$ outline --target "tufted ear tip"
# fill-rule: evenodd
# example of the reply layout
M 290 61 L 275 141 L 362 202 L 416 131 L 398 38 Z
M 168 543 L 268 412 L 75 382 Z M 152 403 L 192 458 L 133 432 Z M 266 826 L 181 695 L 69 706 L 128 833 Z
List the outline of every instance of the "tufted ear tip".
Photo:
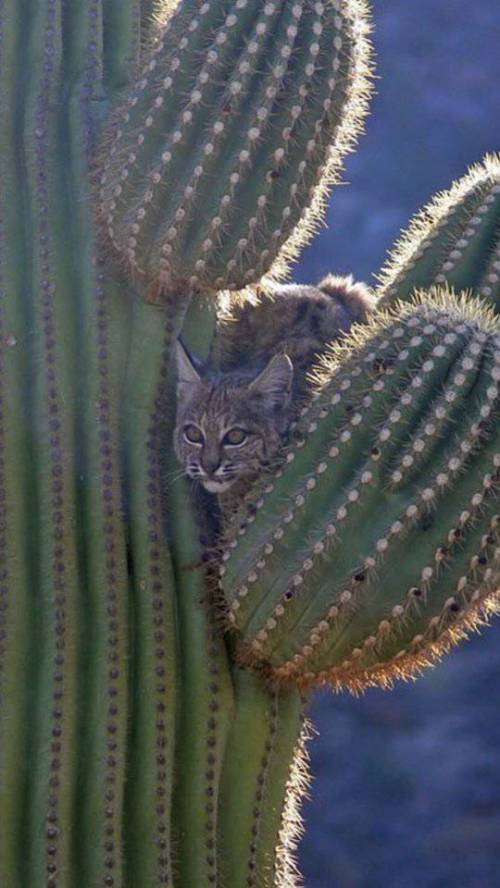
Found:
M 192 390 L 201 380 L 201 378 L 196 368 L 192 359 L 183 345 L 180 340 L 177 340 L 175 348 L 175 355 L 177 374 L 177 396 L 179 400 L 183 400 L 187 398 Z
M 271 407 L 287 406 L 290 398 L 294 371 L 293 363 L 287 354 L 282 353 L 272 357 L 264 369 L 249 386 L 252 392 L 260 394 Z

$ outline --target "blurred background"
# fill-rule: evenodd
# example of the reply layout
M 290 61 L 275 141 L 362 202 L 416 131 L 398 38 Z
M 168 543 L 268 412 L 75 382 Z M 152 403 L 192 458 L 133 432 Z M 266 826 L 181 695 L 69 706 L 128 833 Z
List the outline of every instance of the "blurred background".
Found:
M 469 641 L 414 684 L 400 685 L 392 692 L 369 690 L 360 700 L 326 693 L 317 696 L 311 714 L 319 735 L 310 744 L 312 780 L 311 799 L 303 807 L 307 832 L 300 846 L 299 864 L 307 888 L 500 888 L 500 621 L 498 617 L 491 627 Z M 386 0 L 374 5 L 374 36 L 378 77 L 371 115 L 358 149 L 348 160 L 343 186 L 335 188 L 325 228 L 305 252 L 293 275 L 296 280 L 314 282 L 327 272 L 351 273 L 371 282 L 402 227 L 436 191 L 445 188 L 488 151 L 500 150 L 500 5 L 498 0 L 417 0 Z

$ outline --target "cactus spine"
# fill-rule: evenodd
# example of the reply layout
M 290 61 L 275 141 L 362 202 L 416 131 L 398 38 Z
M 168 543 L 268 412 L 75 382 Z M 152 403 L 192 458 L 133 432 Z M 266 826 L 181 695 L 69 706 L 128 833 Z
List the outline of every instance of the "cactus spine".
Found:
M 166 30 L 156 31 L 152 0 L 0 0 L 0 213 L 0 883 L 11 888 L 105 888 L 293 885 L 288 849 L 293 842 L 296 791 L 305 778 L 294 755 L 304 738 L 302 686 L 341 667 L 353 686 L 375 673 L 372 650 L 355 653 L 368 623 L 390 609 L 390 630 L 374 653 L 388 661 L 419 632 L 425 639 L 410 656 L 422 663 L 492 601 L 497 555 L 493 496 L 496 488 L 497 326 L 488 313 L 458 304 L 450 296 L 385 316 L 325 368 L 322 392 L 302 420 L 286 466 L 273 483 L 307 519 L 296 525 L 271 489 L 253 503 L 245 526 L 229 531 L 223 606 L 216 584 L 211 510 L 174 477 L 170 442 L 174 404 L 171 347 L 180 331 L 202 356 L 212 349 L 215 323 L 213 290 L 252 282 L 293 251 L 309 227 L 326 179 L 335 173 L 364 111 L 367 69 L 366 14 L 362 0 L 282 4 L 242 0 L 168 3 Z M 327 645 L 305 649 L 337 575 L 351 576 L 350 549 L 336 547 L 337 564 L 326 573 L 330 547 L 321 548 L 324 521 L 314 516 L 319 503 L 342 528 L 366 516 L 360 541 L 374 600 L 352 595 L 352 626 L 338 645 L 352 645 L 337 666 L 334 625 L 328 624 Z M 259 563 L 275 537 L 283 549 L 286 576 L 301 576 L 301 595 L 316 575 L 310 614 L 290 627 L 290 641 L 279 634 L 301 597 L 292 598 L 259 648 L 252 643 L 273 601 L 273 562 Z M 434 565 L 422 611 L 401 619 L 401 592 L 388 571 L 405 535 L 416 544 L 411 566 Z M 435 524 L 425 531 L 417 513 L 398 518 L 412 494 L 444 486 L 450 502 L 436 494 Z M 161 309 L 139 299 L 135 287 L 161 290 Z M 254 562 L 260 577 L 246 598 L 240 581 Z M 220 614 L 225 605 L 241 635 L 224 633 Z M 298 562 L 306 540 L 324 557 Z M 442 460 L 462 459 L 464 473 L 454 463 L 441 486 Z M 95 154 L 104 127 L 108 134 L 97 176 Z M 389 533 L 380 512 L 380 500 L 394 512 Z M 450 337 L 442 354 L 433 325 Z M 382 601 L 377 562 L 391 595 Z M 279 682 L 269 683 L 261 673 L 270 663 Z M 496 260 L 490 256 L 480 272 L 491 278 Z M 356 660 L 357 678 L 343 665 L 346 657 Z M 375 435 L 380 455 L 365 452 Z M 375 543 L 388 539 L 383 561 Z M 353 421 L 365 409 L 366 427 Z M 436 381 L 445 387 L 431 400 Z

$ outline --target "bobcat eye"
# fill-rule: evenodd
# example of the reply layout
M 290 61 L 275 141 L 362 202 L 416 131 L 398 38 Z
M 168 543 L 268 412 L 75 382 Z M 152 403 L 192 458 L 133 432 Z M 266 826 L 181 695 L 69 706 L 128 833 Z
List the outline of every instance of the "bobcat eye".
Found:
M 184 437 L 187 442 L 193 444 L 202 444 L 204 440 L 203 432 L 196 426 L 192 424 L 189 424 L 184 427 Z
M 224 437 L 223 444 L 233 446 L 237 446 L 243 444 L 246 440 L 248 436 L 247 432 L 243 429 L 239 428 L 233 428 L 228 431 Z

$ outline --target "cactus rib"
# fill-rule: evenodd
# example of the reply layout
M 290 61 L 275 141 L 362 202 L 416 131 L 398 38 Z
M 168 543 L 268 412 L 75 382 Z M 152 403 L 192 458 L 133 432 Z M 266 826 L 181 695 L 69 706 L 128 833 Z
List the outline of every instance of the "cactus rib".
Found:
M 71 10 L 64 20 L 64 42 L 73 49 L 64 56 L 64 81 L 73 84 L 68 97 L 67 140 L 71 153 L 71 177 L 68 188 L 72 207 L 70 232 L 78 249 L 72 251 L 72 287 L 74 316 L 83 328 L 93 332 L 79 343 L 76 363 L 81 376 L 80 388 L 81 408 L 77 414 L 79 469 L 78 523 L 80 528 L 88 526 L 91 530 L 82 537 L 82 560 L 85 601 L 91 604 L 93 619 L 82 618 L 82 640 L 95 645 L 97 656 L 88 660 L 81 682 L 79 735 L 88 753 L 85 774 L 79 758 L 76 768 L 80 787 L 78 802 L 82 826 L 77 854 L 83 853 L 83 877 L 90 885 L 103 880 L 110 868 L 118 879 L 122 870 L 122 815 L 124 803 L 123 775 L 125 766 L 126 730 L 128 717 L 128 672 L 124 665 L 128 631 L 127 596 L 128 585 L 124 531 L 121 519 L 119 447 L 118 377 L 123 369 L 123 358 L 116 346 L 123 336 L 123 323 L 116 332 L 108 295 L 109 279 L 97 254 L 92 222 L 91 191 L 88 180 L 96 134 L 92 103 L 100 95 L 102 72 L 102 25 L 100 3 L 89 2 Z M 90 849 L 90 838 L 98 830 L 102 838 L 97 848 Z
M 35 479 L 30 428 L 33 406 L 30 398 L 20 403 L 20 393 L 32 391 L 29 340 L 31 326 L 31 309 L 26 262 L 28 248 L 24 223 L 16 202 L 24 187 L 24 169 L 18 149 L 23 116 L 16 101 L 18 93 L 18 76 L 17 62 L 23 32 L 16 17 L 9 16 L 4 4 L 0 4 L 0 36 L 2 43 L 0 62 L 0 101 L 2 109 L 2 125 L 0 133 L 0 498 L 0 805 L 2 824 L 0 832 L 0 872 L 4 883 L 18 888 L 23 877 L 26 846 L 23 831 L 26 815 L 30 735 L 26 731 L 32 699 L 33 665 L 24 653 L 33 628 L 33 589 L 36 585 L 29 543 L 34 533 L 31 511 L 27 509 Z
M 217 884 L 219 879 L 217 854 L 219 829 L 218 814 L 219 786 L 233 704 L 233 690 L 225 646 L 214 620 L 213 605 L 207 595 L 202 558 L 203 547 L 199 545 L 197 551 L 192 541 L 199 536 L 191 515 L 185 507 L 186 499 L 175 494 L 171 497 L 176 531 L 173 552 L 178 589 L 180 666 L 180 680 L 183 693 L 179 719 L 182 741 L 177 760 L 179 769 L 175 791 L 173 820 L 178 849 L 178 865 L 180 884 Z M 193 564 L 193 554 L 198 563 Z
M 178 716 L 179 731 L 182 738 L 177 757 L 178 773 L 175 789 L 173 819 L 177 844 L 179 881 L 186 885 L 217 884 L 219 880 L 218 839 L 220 831 L 218 806 L 221 776 L 233 706 L 233 685 L 226 646 L 216 619 L 213 600 L 214 584 L 211 568 L 206 568 L 205 552 L 210 550 L 213 530 L 207 523 L 202 502 L 191 497 L 185 479 L 178 479 L 171 487 L 168 522 L 172 539 L 172 554 L 177 590 L 179 664 L 179 683 L 182 693 Z M 215 326 L 215 313 L 213 303 L 192 302 L 183 327 L 183 340 L 201 356 L 207 357 L 212 345 Z M 168 421 L 172 409 L 163 412 Z
M 129 515 L 129 534 L 131 583 L 131 601 L 135 639 L 131 678 L 135 688 L 148 687 L 148 694 L 135 694 L 132 700 L 132 728 L 129 738 L 129 775 L 126 799 L 126 808 L 129 820 L 127 833 L 129 874 L 132 883 L 145 879 L 167 885 L 173 885 L 170 812 L 173 783 L 177 701 L 176 622 L 173 568 L 169 551 L 162 544 L 164 530 L 160 455 L 162 428 L 161 416 L 162 396 L 171 344 L 178 334 L 187 306 L 183 299 L 172 301 L 161 314 L 156 310 L 146 312 L 142 303 L 134 299 L 132 321 L 132 337 L 127 365 L 127 400 L 123 422 L 127 432 L 127 449 L 125 475 L 126 502 Z M 148 369 L 146 376 L 140 370 L 146 365 Z
M 38 638 L 41 666 L 38 677 L 31 801 L 33 836 L 29 865 L 29 877 L 35 879 L 47 878 L 51 883 L 56 872 L 64 873 L 62 885 L 66 884 L 73 867 L 72 835 L 63 825 L 70 822 L 74 808 L 74 767 L 78 682 L 78 616 L 81 606 L 81 576 L 75 529 L 75 405 L 63 399 L 63 391 L 74 387 L 73 368 L 62 345 L 64 337 L 74 348 L 75 322 L 72 307 L 64 296 L 71 288 L 71 273 L 67 262 L 69 217 L 66 195 L 62 195 L 49 157 L 59 156 L 62 148 L 58 135 L 63 109 L 57 114 L 48 114 L 48 108 L 56 104 L 62 75 L 62 11 L 58 0 L 42 0 L 34 10 L 29 37 L 30 64 L 22 101 L 25 107 L 24 143 L 26 154 L 28 201 L 34 245 L 31 286 L 35 332 L 35 358 L 40 371 L 35 376 L 35 456 L 38 468 L 37 498 L 48 505 L 44 523 L 38 528 L 39 594 L 47 616 Z M 54 829 L 51 837 L 35 826 L 48 820 Z
M 103 28 L 102 41 L 103 78 L 106 90 L 112 93 L 119 91 L 128 85 L 131 71 L 136 72 L 139 63 L 141 46 L 141 0 L 133 0 L 129 3 L 124 3 L 119 0 L 106 0 L 103 7 Z

